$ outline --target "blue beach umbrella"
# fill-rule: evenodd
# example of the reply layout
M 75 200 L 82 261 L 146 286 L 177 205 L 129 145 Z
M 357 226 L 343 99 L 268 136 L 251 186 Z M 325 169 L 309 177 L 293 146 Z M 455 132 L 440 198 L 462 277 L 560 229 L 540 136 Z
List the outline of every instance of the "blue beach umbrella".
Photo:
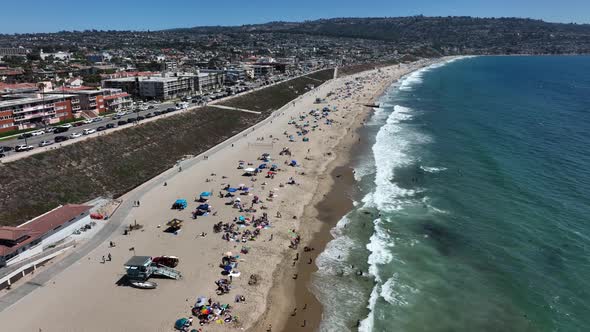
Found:
M 211 192 L 203 192 L 199 195 L 202 197 L 207 197 L 211 196 Z
M 228 188 L 227 191 L 231 193 L 235 192 L 238 190 L 235 188 Z

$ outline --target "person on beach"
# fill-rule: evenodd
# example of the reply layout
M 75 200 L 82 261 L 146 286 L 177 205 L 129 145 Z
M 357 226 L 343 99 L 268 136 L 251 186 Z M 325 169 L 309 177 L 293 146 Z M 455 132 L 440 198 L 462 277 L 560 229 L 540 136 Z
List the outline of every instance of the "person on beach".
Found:
M 112 257 L 110 253 L 108 253 L 108 254 L 107 258 L 108 256 L 108 261 L 112 261 Z
M 102 259 L 102 263 L 104 264 L 106 262 L 105 257 L 103 254 Z

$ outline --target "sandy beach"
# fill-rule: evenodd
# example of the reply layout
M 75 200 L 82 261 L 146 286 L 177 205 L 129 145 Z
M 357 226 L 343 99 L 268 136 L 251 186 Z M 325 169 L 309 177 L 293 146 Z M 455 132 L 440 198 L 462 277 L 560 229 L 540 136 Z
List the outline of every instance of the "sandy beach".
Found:
M 106 242 L 58 275 L 51 281 L 0 313 L 0 325 L 8 331 L 173 331 L 177 318 L 192 316 L 191 311 L 198 297 L 205 297 L 231 307 L 220 319 L 201 326 L 196 316 L 192 328 L 213 331 L 241 330 L 266 331 L 272 325 L 272 331 L 315 330 L 321 319 L 321 306 L 306 287 L 315 268 L 313 261 L 329 240 L 329 229 L 350 207 L 351 169 L 346 166 L 353 147 L 359 138 L 356 131 L 371 112 L 371 108 L 362 105 L 371 103 L 393 82 L 405 74 L 436 61 L 432 60 L 373 70 L 329 81 L 279 110 L 263 125 L 249 131 L 234 142 L 205 155 L 182 161 L 165 177 L 157 177 L 120 198 L 139 201 L 118 231 Z M 180 258 L 180 264 L 175 268 L 183 274 L 181 280 L 155 279 L 159 287 L 151 290 L 133 288 L 120 283 L 125 274 L 124 263 L 134 255 L 149 256 L 173 255 Z M 216 281 L 226 278 L 220 265 L 225 253 L 229 252 L 236 262 L 234 272 L 241 274 L 232 278 L 229 294 L 216 295 Z M 256 176 L 244 176 L 244 169 L 237 169 L 241 160 L 244 168 L 255 167 L 265 162 L 258 159 L 265 153 L 271 154 L 268 165 L 275 164 L 280 168 L 272 178 L 266 177 L 267 168 Z M 210 214 L 193 219 L 192 213 L 200 203 L 195 201 L 201 192 L 212 192 Z M 182 229 L 176 234 L 164 232 L 166 222 L 174 218 L 183 220 Z M 215 233 L 212 226 L 220 222 L 234 228 L 229 236 L 223 231 Z M 219 197 L 227 194 L 226 187 L 238 188 L 242 183 L 249 191 L 237 191 L 234 197 Z M 172 211 L 171 206 L 178 199 L 187 199 L 189 208 Z M 124 236 L 123 226 L 138 223 L 142 228 Z M 239 197 L 245 211 L 226 203 Z M 288 247 L 297 234 L 302 241 L 296 249 Z M 258 230 L 251 222 L 263 218 L 264 213 L 267 217 Z M 235 221 L 241 216 L 248 221 L 238 226 Z M 112 260 L 103 263 L 102 256 L 112 254 Z M 280 155 L 285 147 L 292 155 Z M 245 301 L 235 302 L 236 296 L 243 296 Z M 249 283 L 252 275 L 256 276 L 257 283 Z M 297 161 L 296 166 L 287 165 L 293 160 Z M 256 195 L 260 202 L 251 204 Z M 109 247 L 109 241 L 115 242 L 116 247 Z M 297 135 L 303 130 L 310 131 L 304 135 Z M 222 236 L 238 239 L 227 241 Z M 322 114 L 323 107 L 331 110 Z M 311 115 L 310 110 L 320 110 Z

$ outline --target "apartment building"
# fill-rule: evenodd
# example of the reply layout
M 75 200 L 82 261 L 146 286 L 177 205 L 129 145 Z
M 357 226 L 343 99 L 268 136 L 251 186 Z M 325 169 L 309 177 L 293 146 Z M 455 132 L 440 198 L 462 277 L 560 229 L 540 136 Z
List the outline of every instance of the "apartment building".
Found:
M 152 77 L 139 81 L 139 91 L 142 98 L 161 100 L 166 100 L 194 94 L 198 89 L 198 76 L 191 73 L 176 73 L 172 76 L 160 77 Z
M 69 94 L 77 95 L 79 102 L 74 104 L 72 110 L 75 113 L 83 111 L 89 112 L 95 115 L 99 115 L 108 112 L 113 112 L 130 107 L 132 102 L 130 95 L 120 89 L 109 88 L 107 89 L 97 89 L 83 88 L 85 89 L 73 88 L 70 89 L 66 88 L 55 91 L 49 92 L 51 94 L 70 93 Z
M 12 94 L 10 95 L 3 95 L 0 101 L 0 132 L 5 132 L 17 130 L 40 128 L 73 118 L 72 111 L 72 106 L 79 103 L 77 95 L 65 94 L 54 95 L 48 94 Z

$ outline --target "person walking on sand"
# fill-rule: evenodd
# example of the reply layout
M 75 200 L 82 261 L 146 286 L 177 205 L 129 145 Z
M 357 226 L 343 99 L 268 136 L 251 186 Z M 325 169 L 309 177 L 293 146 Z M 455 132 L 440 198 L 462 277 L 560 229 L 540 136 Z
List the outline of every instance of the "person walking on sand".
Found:
M 103 254 L 102 259 L 102 260 L 103 265 L 106 261 L 105 262 L 105 257 Z
M 108 261 L 112 261 L 112 257 L 110 253 L 108 253 L 108 254 L 107 258 L 108 256 Z

